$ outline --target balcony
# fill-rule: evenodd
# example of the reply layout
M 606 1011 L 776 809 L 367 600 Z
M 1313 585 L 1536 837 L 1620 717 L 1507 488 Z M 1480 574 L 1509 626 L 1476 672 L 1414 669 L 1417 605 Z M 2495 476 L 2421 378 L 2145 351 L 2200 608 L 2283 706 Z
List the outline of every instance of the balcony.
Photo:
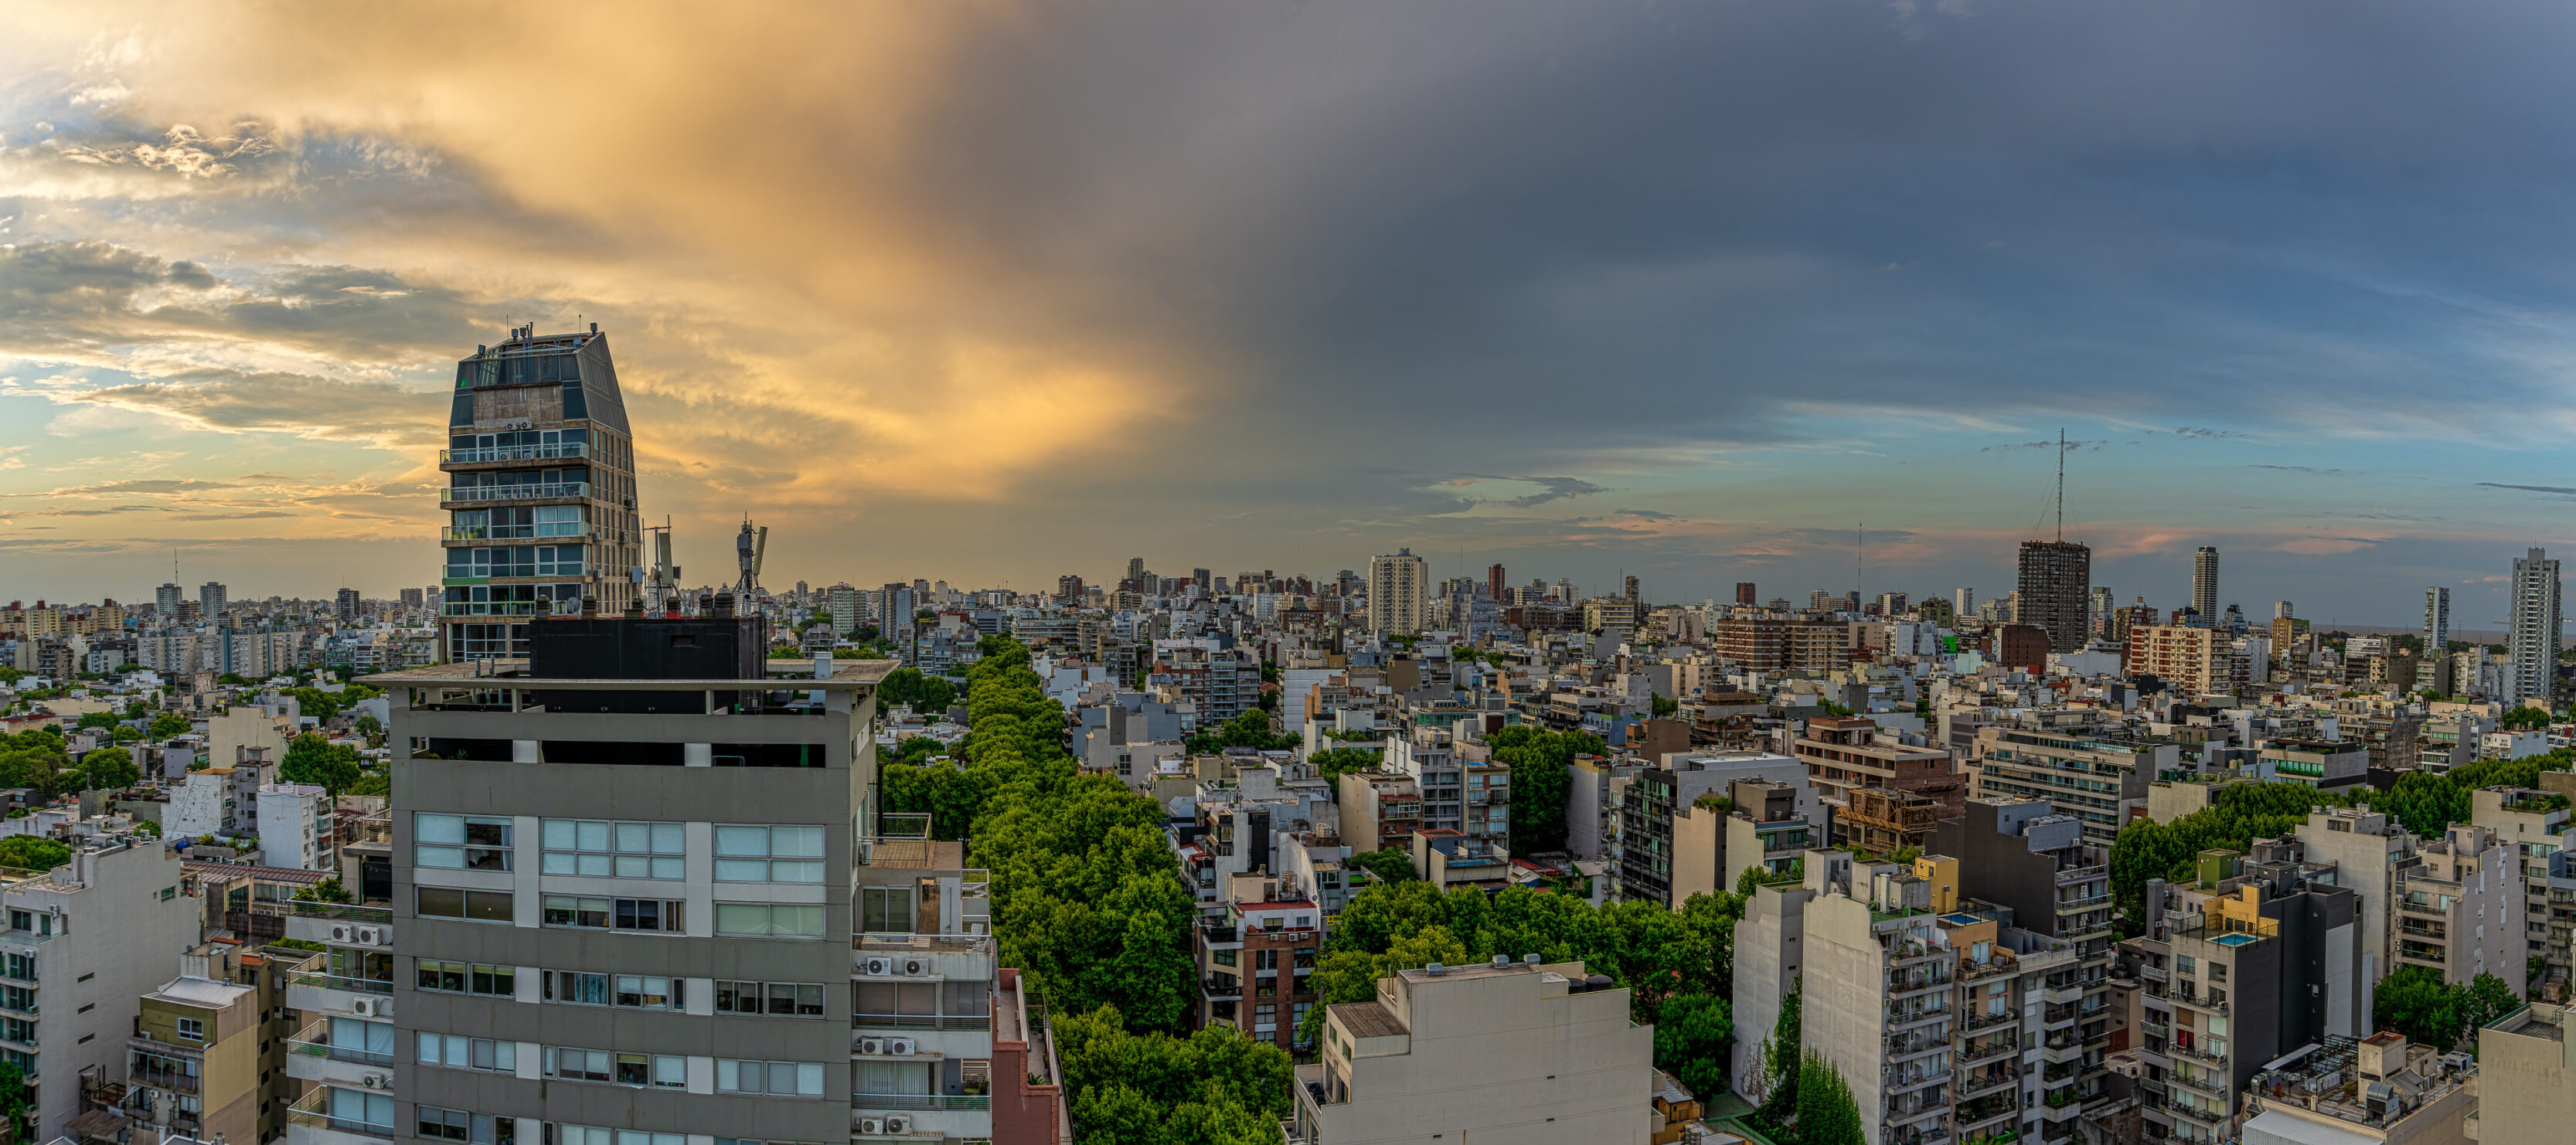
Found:
M 329 1023 L 326 1019 L 312 1023 L 288 1039 L 289 1054 L 285 1064 L 288 1076 L 305 1081 L 337 1085 L 347 1088 L 374 1088 L 365 1083 L 370 1074 L 390 1080 L 393 1072 L 393 1055 L 330 1045 L 329 1040 Z
M 290 970 L 287 980 L 286 1004 L 294 1009 L 344 1015 L 358 1014 L 364 1009 L 364 1017 L 391 1018 L 393 985 L 390 981 L 336 976 L 320 970 L 327 960 L 327 955 L 318 954 Z
M 935 1140 L 990 1138 L 992 1134 L 991 1100 L 984 1096 L 888 1095 L 859 1094 L 851 1097 L 853 1134 L 863 1139 L 887 1138 L 898 1139 L 925 1138 Z
M 1953 1075 L 1948 1067 L 1915 1073 L 1898 1070 L 1888 1070 L 1885 1079 L 1885 1092 L 1892 1094 L 1917 1089 L 1944 1081 Z
M 452 486 L 442 490 L 441 504 L 489 503 L 526 500 L 564 500 L 585 499 L 591 497 L 592 487 L 588 482 L 563 482 L 476 486 Z
M 1958 1065 L 1964 1069 L 1972 1068 L 1992 1062 L 2007 1060 L 2019 1055 L 2020 1047 L 2017 1040 L 2008 1038 L 1991 1045 L 1962 1050 L 1958 1056 Z
M 2205 1075 L 2195 1074 L 2187 1075 L 2179 1070 L 2167 1075 L 2167 1081 L 2175 1085 L 2223 1104 L 2228 1101 L 2230 1094 L 2225 1081 Z
M 1961 1079 L 1954 1088 L 1954 1096 L 1962 1102 L 2000 1090 L 2010 1090 L 2018 1085 L 2020 1078 L 2017 1072 L 2009 1070 L 1988 1072 L 1963 1073 Z
M 1227 979 L 1211 976 L 1203 979 L 1203 998 L 1213 1000 L 1239 999 L 1243 996 L 1244 988 L 1240 979 Z
M 389 907 L 381 905 L 341 904 L 295 900 L 285 903 L 285 934 L 286 938 L 343 946 L 353 945 L 391 947 L 393 939 L 392 913 Z
M 288 1145 L 390 1145 L 396 1134 L 393 1126 L 346 1120 L 330 1116 L 325 1110 L 330 1090 L 316 1087 L 288 1109 Z
M 460 466 L 515 462 L 580 459 L 591 456 L 586 443 L 559 443 L 551 444 L 439 450 L 440 464 Z

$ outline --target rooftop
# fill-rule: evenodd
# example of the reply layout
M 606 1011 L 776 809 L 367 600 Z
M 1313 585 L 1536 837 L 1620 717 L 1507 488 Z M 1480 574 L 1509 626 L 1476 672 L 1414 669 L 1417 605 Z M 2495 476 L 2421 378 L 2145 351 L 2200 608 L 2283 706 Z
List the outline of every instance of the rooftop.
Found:
M 1374 1037 L 1407 1035 L 1409 1031 L 1386 1006 L 1376 1000 L 1370 1002 L 1337 1004 L 1330 1007 L 1332 1016 L 1338 1020 L 1356 1037 Z
M 761 679 L 599 679 L 543 678 L 529 676 L 527 659 L 489 659 L 442 663 L 387 672 L 359 678 L 371 686 L 421 686 L 489 684 L 508 687 L 537 686 L 558 690 L 743 690 L 859 690 L 872 687 L 902 664 L 896 660 L 835 660 L 829 679 L 812 679 L 813 661 L 805 659 L 771 659 L 766 662 L 768 675 Z

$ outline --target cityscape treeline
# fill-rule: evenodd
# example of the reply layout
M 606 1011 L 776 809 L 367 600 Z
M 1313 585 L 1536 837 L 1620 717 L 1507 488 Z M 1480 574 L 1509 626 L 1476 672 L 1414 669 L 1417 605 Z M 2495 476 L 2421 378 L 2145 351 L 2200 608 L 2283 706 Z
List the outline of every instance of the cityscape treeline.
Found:
M 1283 1051 L 1220 1028 L 1183 1034 L 1198 989 L 1188 945 L 1197 910 L 1165 838 L 1162 809 L 1112 776 L 1082 773 L 1063 747 L 1063 707 L 1043 694 L 1024 647 L 1008 637 L 986 636 L 965 678 L 970 731 L 948 762 L 900 755 L 880 767 L 886 814 L 928 813 L 938 838 L 969 840 L 971 865 L 989 871 L 999 959 L 1021 970 L 1049 1010 L 1079 1145 L 1273 1145 L 1289 1109 L 1294 1066 Z

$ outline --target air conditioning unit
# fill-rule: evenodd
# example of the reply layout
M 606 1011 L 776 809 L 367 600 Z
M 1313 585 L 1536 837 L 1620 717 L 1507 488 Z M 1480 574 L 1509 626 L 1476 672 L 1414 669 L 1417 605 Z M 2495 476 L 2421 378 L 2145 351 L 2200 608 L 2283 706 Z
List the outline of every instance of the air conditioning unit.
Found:
M 886 1119 L 880 1118 L 859 1118 L 856 1122 L 858 1132 L 862 1134 L 880 1135 L 886 1132 Z
M 860 974 L 868 976 L 888 976 L 894 973 L 894 961 L 890 958 L 882 956 L 871 956 L 862 959 L 860 963 Z
M 908 958 L 903 961 L 902 974 L 906 976 L 925 976 L 931 973 L 931 962 L 925 958 Z
M 369 1089 L 379 1089 L 388 1088 L 391 1083 L 389 1078 L 383 1074 L 370 1074 L 362 1076 L 362 1085 Z
M 886 1053 L 891 1056 L 911 1056 L 917 1052 L 917 1042 L 911 1038 L 897 1037 L 886 1039 Z
M 859 1039 L 857 1045 L 860 1055 L 876 1056 L 886 1054 L 887 1039 L 870 1037 Z
M 356 927 L 353 931 L 357 945 L 384 945 L 383 928 L 375 927 Z
M 888 1116 L 885 1120 L 885 1133 L 892 1135 L 910 1134 L 912 1126 L 912 1118 L 904 1115 Z
M 380 1001 L 369 998 L 360 998 L 353 1001 L 354 1014 L 361 1017 L 374 1017 L 379 1016 Z
M 329 929 L 330 941 L 341 943 L 347 943 L 353 940 L 352 927 L 344 924 L 334 924 Z

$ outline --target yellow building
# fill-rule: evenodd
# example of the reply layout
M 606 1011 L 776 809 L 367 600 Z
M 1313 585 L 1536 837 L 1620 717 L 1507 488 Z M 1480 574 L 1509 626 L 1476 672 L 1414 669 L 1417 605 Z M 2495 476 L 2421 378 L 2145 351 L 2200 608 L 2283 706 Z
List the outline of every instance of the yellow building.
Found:
M 203 1140 L 217 1134 L 229 1141 L 262 1140 L 259 990 L 203 976 L 200 962 L 155 992 L 141 995 L 136 1031 L 128 1041 L 125 1113 Z

